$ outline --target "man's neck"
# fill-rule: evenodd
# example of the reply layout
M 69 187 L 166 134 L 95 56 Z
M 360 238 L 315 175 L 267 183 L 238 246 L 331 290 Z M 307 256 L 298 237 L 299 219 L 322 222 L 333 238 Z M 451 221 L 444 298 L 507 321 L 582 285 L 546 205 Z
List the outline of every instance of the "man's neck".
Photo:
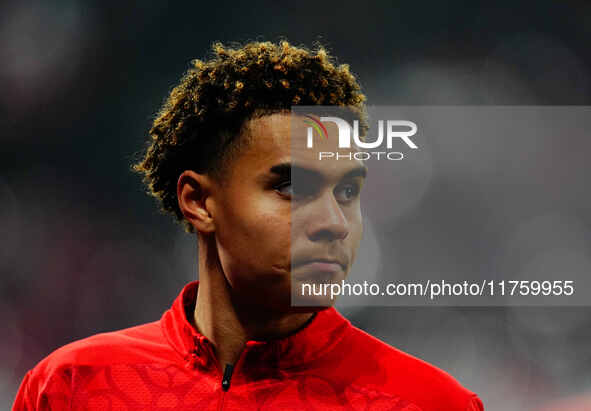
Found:
M 260 309 L 238 305 L 232 297 L 232 290 L 223 272 L 216 253 L 207 250 L 212 248 L 200 241 L 199 252 L 199 285 L 194 314 L 194 321 L 198 330 L 213 343 L 220 370 L 227 364 L 235 364 L 248 340 L 267 340 L 285 337 L 297 331 L 310 321 L 313 316 L 312 312 L 297 313 L 273 314 L 271 310 Z

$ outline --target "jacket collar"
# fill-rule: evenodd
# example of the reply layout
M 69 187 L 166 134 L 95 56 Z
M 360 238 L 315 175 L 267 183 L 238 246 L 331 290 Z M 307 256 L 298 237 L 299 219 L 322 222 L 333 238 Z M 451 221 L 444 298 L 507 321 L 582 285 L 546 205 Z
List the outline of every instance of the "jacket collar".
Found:
M 332 306 L 316 313 L 306 326 L 295 333 L 283 338 L 266 341 L 248 341 L 242 354 L 244 367 L 248 368 L 250 362 L 260 372 L 262 368 L 267 367 L 276 370 L 297 367 L 313 361 L 328 351 L 338 343 L 352 327 L 349 321 L 345 318 Z M 215 357 L 212 344 L 205 336 L 199 333 L 189 320 L 193 316 L 199 282 L 195 281 L 186 285 L 175 300 L 171 308 L 164 313 L 161 319 L 161 326 L 165 337 L 174 350 L 180 354 L 186 362 L 185 367 L 192 368 L 215 369 Z

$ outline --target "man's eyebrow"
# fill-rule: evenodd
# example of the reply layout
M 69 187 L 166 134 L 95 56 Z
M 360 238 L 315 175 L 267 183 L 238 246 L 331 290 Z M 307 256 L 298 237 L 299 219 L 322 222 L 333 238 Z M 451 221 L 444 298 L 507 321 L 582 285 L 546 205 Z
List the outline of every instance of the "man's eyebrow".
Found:
M 291 174 L 292 164 L 288 162 L 284 163 L 283 163 L 275 165 L 270 168 L 270 172 L 278 175 L 283 176 L 289 177 Z
M 365 178 L 367 175 L 367 166 L 363 165 L 355 168 L 346 173 L 343 177 L 344 178 L 349 178 L 360 177 Z
M 269 171 L 272 173 L 277 174 L 283 177 L 290 177 L 293 170 L 295 175 L 304 175 L 317 176 L 322 178 L 322 174 L 319 171 L 303 167 L 292 164 L 292 163 L 287 162 L 272 166 Z M 367 174 L 367 166 L 361 165 L 345 173 L 341 179 L 359 177 L 365 178 Z

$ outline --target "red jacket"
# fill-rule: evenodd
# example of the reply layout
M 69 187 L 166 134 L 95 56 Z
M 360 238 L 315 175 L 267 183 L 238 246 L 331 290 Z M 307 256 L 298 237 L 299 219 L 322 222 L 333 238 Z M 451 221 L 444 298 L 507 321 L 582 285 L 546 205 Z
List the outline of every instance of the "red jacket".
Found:
M 339 410 L 478 411 L 484 408 L 476 395 L 459 385 L 450 375 L 427 363 L 389 346 L 352 325 L 332 307 L 318 312 L 311 322 L 297 333 L 282 339 L 266 342 L 248 341 L 234 368 L 226 367 L 224 376 L 218 369 L 211 343 L 193 327 L 187 318 L 192 318 L 196 297 L 198 282 L 192 282 L 185 287 L 172 306 L 158 321 L 114 332 L 99 334 L 67 345 L 52 353 L 26 374 L 14 403 L 13 410 L 235 410 Z

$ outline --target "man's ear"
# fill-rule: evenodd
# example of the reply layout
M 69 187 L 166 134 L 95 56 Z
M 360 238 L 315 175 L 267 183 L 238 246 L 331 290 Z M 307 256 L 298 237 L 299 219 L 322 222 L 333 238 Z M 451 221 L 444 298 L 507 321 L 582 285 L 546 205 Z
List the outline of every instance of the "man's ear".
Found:
M 212 181 L 210 177 L 204 174 L 199 174 L 189 170 L 185 170 L 179 177 L 177 184 L 177 197 L 179 207 L 185 218 L 190 222 L 197 232 L 204 233 L 211 233 L 215 231 L 214 221 L 212 212 L 213 204 L 210 197 L 212 193 Z

